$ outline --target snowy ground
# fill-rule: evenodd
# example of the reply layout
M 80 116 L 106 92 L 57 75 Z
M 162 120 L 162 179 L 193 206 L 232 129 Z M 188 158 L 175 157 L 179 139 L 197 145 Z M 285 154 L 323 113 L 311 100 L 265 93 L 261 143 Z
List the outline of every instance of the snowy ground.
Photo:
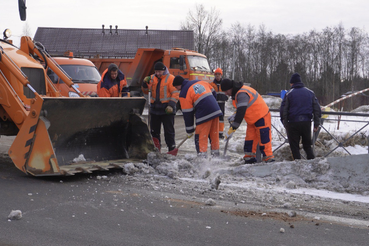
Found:
M 322 129 L 315 146 L 317 158 L 309 161 L 305 160 L 293 161 L 288 144 L 283 144 L 286 140 L 277 132 L 281 132 L 285 137 L 285 131 L 279 119 L 279 113 L 273 111 L 272 124 L 277 129 L 272 130 L 273 150 L 280 148 L 274 152 L 277 162 L 269 164 L 246 165 L 242 163 L 243 147 L 246 125 L 244 121 L 229 143 L 226 157 L 201 159 L 196 156 L 193 140 L 186 141 L 180 149 L 177 157 L 156 153 L 150 153 L 147 160 L 150 166 L 142 166 L 135 170 L 135 178 L 142 174 L 146 178 L 157 180 L 152 189 L 171 189 L 190 195 L 205 194 L 214 199 L 232 200 L 236 203 L 255 204 L 271 208 L 279 208 L 293 210 L 299 213 L 310 212 L 347 217 L 353 217 L 364 220 L 369 219 L 369 197 L 368 182 L 366 178 L 369 174 L 369 162 L 365 159 L 368 152 L 368 138 L 369 134 L 368 117 L 362 117 L 342 116 L 339 122 L 337 116 L 329 115 L 325 120 L 323 126 L 329 133 Z M 266 96 L 264 98 L 270 108 L 278 109 L 281 102 L 280 98 Z M 359 168 L 350 165 L 355 158 L 349 155 L 347 151 L 354 156 L 360 156 L 364 155 L 364 163 L 356 163 Z M 342 157 L 347 163 L 347 170 L 341 173 L 341 168 L 334 157 Z M 229 101 L 226 107 L 226 115 L 231 115 L 234 110 Z M 369 106 L 363 106 L 352 112 L 367 113 Z M 360 129 L 357 134 L 341 145 L 346 148 L 338 147 L 337 141 L 342 142 Z M 220 150 L 222 155 L 224 150 L 224 141 L 221 140 Z M 329 154 L 328 158 L 323 157 L 336 147 L 336 150 Z M 176 127 L 176 133 L 185 131 Z
M 337 122 L 338 116 L 328 116 L 324 123 L 324 127 L 328 130 L 329 134 L 322 130 L 315 146 L 315 150 L 318 157 L 313 160 L 306 160 L 292 161 L 291 155 L 288 144 L 282 144 L 286 141 L 278 132 L 285 135 L 285 131 L 279 119 L 279 113 L 273 112 L 272 123 L 274 127 L 272 131 L 273 150 L 279 149 L 274 152 L 276 162 L 269 164 L 260 163 L 255 165 L 246 165 L 242 163 L 244 137 L 246 128 L 244 121 L 229 142 L 226 157 L 222 156 L 226 142 L 220 141 L 221 157 L 215 158 L 209 157 L 205 159 L 197 157 L 193 139 L 187 140 L 180 148 L 177 157 L 152 151 L 145 161 L 126 164 L 123 173 L 125 178 L 129 177 L 131 183 L 153 190 L 176 192 L 182 195 L 186 195 L 189 199 L 201 197 L 207 205 L 214 205 L 223 201 L 232 201 L 236 205 L 246 205 L 250 208 L 255 206 L 263 208 L 263 212 L 270 209 L 275 210 L 280 209 L 293 215 L 309 216 L 310 213 L 319 214 L 319 219 L 333 219 L 327 217 L 354 219 L 349 223 L 369 226 L 369 193 L 367 177 L 369 176 L 369 163 L 366 159 L 368 151 L 368 145 L 369 127 L 361 128 L 367 124 L 369 117 L 342 117 L 340 123 Z M 352 154 L 361 158 L 355 158 L 351 156 L 341 147 L 332 152 L 327 159 L 322 156 L 336 148 L 337 144 L 330 134 L 340 142 L 359 130 L 358 134 L 342 145 Z M 186 136 L 182 116 L 176 116 L 176 138 L 177 144 Z M 110 179 L 114 183 L 123 183 L 127 180 L 115 173 L 106 177 L 96 176 L 97 182 L 105 182 Z M 278 109 L 282 99 L 273 97 L 263 97 L 271 109 Z M 12 137 L 1 137 L 2 147 L 10 147 Z M 226 108 L 226 115 L 230 116 L 234 110 L 228 101 Z M 369 106 L 363 106 L 354 111 L 364 113 L 368 111 Z M 334 159 L 337 155 L 341 159 Z M 146 109 L 143 114 L 148 114 Z

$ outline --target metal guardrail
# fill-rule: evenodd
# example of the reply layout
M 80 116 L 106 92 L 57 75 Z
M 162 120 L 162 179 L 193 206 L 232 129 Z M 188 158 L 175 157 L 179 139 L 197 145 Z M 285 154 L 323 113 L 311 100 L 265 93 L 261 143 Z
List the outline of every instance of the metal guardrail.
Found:
M 369 125 L 369 120 L 367 121 L 352 120 L 340 119 L 328 119 L 331 121 L 338 121 L 336 122 L 343 121 L 357 123 L 365 123 L 364 126 L 352 134 L 348 137 L 343 139 L 340 141 L 336 138 L 325 128 L 323 124 L 324 124 L 325 118 L 321 118 L 321 125 L 318 131 L 313 133 L 313 148 L 314 148 L 316 140 L 317 140 L 321 129 L 323 129 L 337 144 L 337 146 L 323 156 L 326 157 L 328 156 L 338 148 L 343 148 L 350 156 L 351 154 L 344 146 L 344 144 Z M 325 111 L 321 113 L 323 114 L 321 115 L 334 115 L 341 116 L 364 117 L 368 117 L 369 119 L 369 114 L 363 113 L 338 112 L 333 112 Z M 280 136 L 284 138 L 284 142 L 275 149 L 272 151 L 275 152 L 281 148 L 284 144 L 288 144 L 288 138 L 272 124 L 272 126 L 277 132 Z M 259 150 L 257 153 L 257 160 L 261 159 L 261 154 Z M 279 112 L 279 109 L 270 109 L 271 112 Z M 369 135 L 368 137 L 368 154 L 369 152 Z M 302 154 L 302 158 L 306 158 L 303 156 Z M 277 116 L 271 116 L 273 117 L 277 117 Z M 279 118 L 279 114 L 278 117 Z

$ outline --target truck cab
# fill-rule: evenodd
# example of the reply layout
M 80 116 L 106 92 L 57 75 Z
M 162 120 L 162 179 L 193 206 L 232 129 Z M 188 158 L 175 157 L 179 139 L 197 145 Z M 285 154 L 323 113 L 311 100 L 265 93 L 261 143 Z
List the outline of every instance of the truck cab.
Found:
M 205 55 L 190 50 L 186 50 L 181 48 L 174 48 L 171 50 L 166 50 L 163 57 L 163 62 L 168 68 L 171 74 L 175 76 L 179 75 L 189 80 L 201 80 L 205 81 L 212 82 L 214 78 L 213 72 L 211 70 L 207 59 Z
M 137 96 L 142 95 L 141 88 L 142 82 L 145 77 L 154 74 L 154 64 L 160 60 L 168 69 L 170 74 L 175 76 L 179 75 L 188 80 L 201 80 L 211 82 L 214 80 L 214 75 L 211 70 L 206 56 L 195 51 L 179 48 L 173 48 L 169 50 L 165 50 L 153 48 L 138 48 L 134 58 L 102 58 L 100 57 L 88 58 L 98 69 L 100 73 L 103 73 L 111 63 L 116 64 L 121 71 L 125 74 L 131 92 L 131 96 L 133 95 Z
M 72 79 L 75 85 L 83 95 L 94 97 L 97 97 L 97 85 L 101 77 L 99 72 L 95 66 L 92 62 L 86 59 L 75 58 L 71 57 L 52 57 L 55 61 Z M 49 77 L 63 96 L 70 97 L 78 97 L 78 94 L 71 88 L 60 79 L 53 71 L 49 69 L 47 73 Z

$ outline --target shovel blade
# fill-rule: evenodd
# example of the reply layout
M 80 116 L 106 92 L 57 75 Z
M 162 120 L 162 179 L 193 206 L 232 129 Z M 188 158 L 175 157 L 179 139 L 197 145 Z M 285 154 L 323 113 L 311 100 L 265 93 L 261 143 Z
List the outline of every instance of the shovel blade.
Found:
M 178 152 L 178 148 L 176 148 L 166 153 L 174 156 L 177 156 Z

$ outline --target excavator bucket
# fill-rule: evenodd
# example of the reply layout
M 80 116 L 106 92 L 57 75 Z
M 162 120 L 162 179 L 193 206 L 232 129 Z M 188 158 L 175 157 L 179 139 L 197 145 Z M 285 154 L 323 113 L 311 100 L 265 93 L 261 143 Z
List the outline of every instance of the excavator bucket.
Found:
M 145 159 L 148 153 L 154 150 L 154 146 L 147 125 L 140 116 L 143 110 L 146 100 L 140 97 L 134 98 L 54 98 L 48 97 L 44 98 L 38 97 L 31 106 L 31 111 L 9 150 L 9 155 L 17 167 L 24 172 L 37 176 L 52 175 L 72 175 L 79 172 L 88 173 L 95 170 L 105 170 L 120 167 L 133 159 Z

